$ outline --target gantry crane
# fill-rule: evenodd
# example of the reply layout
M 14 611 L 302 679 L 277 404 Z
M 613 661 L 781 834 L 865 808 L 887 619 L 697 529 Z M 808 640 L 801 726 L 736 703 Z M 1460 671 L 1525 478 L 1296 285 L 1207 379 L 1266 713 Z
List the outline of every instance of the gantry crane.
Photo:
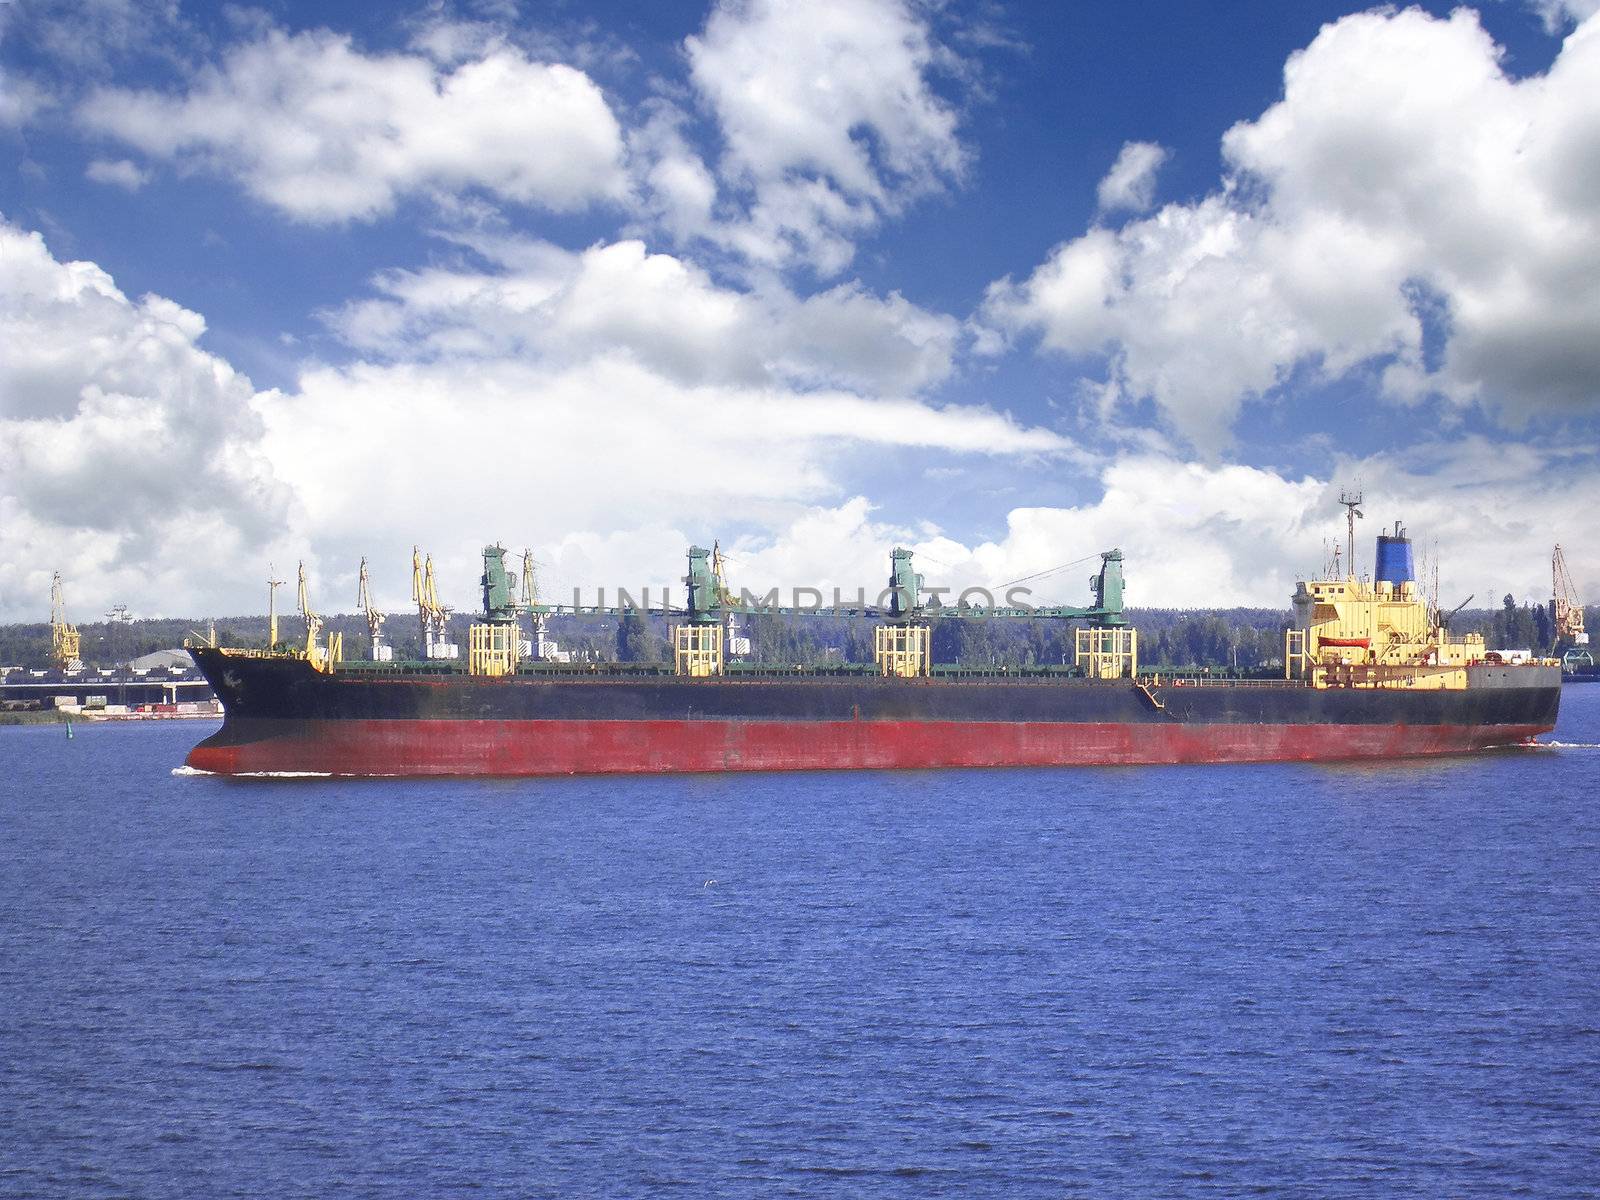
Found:
M 392 651 L 384 644 L 382 628 L 387 616 L 376 608 L 371 595 L 367 561 L 364 556 L 359 563 L 358 605 L 364 614 L 369 631 L 370 657 L 372 661 L 388 661 L 392 659 Z
M 67 621 L 63 584 L 60 571 L 53 574 L 51 604 L 52 659 L 62 671 L 75 671 L 82 668 L 80 653 L 81 640 L 79 631 Z
M 1587 644 L 1588 636 L 1584 628 L 1584 610 L 1567 568 L 1562 548 L 1558 543 L 1554 548 L 1552 558 L 1552 618 L 1557 641 L 1569 641 L 1577 645 Z

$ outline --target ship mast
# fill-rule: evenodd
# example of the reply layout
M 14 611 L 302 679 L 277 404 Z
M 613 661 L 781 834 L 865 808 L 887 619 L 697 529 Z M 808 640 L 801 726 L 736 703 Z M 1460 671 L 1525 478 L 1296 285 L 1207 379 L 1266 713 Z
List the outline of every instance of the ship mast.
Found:
M 1356 576 L 1355 539 L 1355 522 L 1357 518 L 1365 518 L 1359 506 L 1363 503 L 1363 493 L 1358 489 L 1352 493 L 1341 490 L 1339 504 L 1347 508 L 1348 539 L 1347 546 L 1346 577 L 1353 580 Z
M 275 569 L 269 561 L 269 577 L 268 581 L 269 591 L 269 651 L 277 646 L 279 639 L 279 632 L 278 619 L 276 608 L 276 590 L 286 582 L 275 578 Z
M 428 639 L 428 608 L 425 601 L 423 569 L 419 546 L 414 546 L 413 559 L 412 600 L 417 605 L 419 613 L 419 625 L 422 638 L 425 658 Z

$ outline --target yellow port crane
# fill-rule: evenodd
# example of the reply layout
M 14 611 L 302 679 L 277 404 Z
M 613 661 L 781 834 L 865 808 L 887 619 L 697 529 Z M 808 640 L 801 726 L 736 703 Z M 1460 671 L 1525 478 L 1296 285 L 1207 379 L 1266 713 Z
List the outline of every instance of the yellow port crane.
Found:
M 1584 608 L 1578 597 L 1566 564 L 1562 548 L 1558 543 L 1554 548 L 1552 558 L 1552 617 L 1557 641 L 1566 640 L 1578 645 L 1588 644 L 1588 636 L 1584 628 Z
M 317 670 L 330 671 L 338 662 L 342 654 L 342 634 L 330 631 L 325 648 L 318 640 L 323 626 L 323 618 L 312 609 L 310 605 L 306 571 L 302 560 L 298 569 L 298 609 L 307 629 L 304 656 Z
M 371 595 L 367 560 L 364 556 L 360 561 L 358 591 L 358 605 L 362 611 L 369 629 L 370 649 L 370 656 L 373 661 L 389 661 L 393 654 L 385 653 L 390 649 L 384 644 L 382 628 L 387 615 L 377 609 Z
M 81 670 L 81 638 L 77 628 L 68 623 L 61 575 L 59 571 L 53 574 L 51 605 L 52 659 L 64 671 Z
M 456 656 L 450 652 L 446 638 L 449 610 L 439 602 L 431 553 L 424 560 L 418 548 L 414 546 L 412 600 L 418 607 L 424 659 Z

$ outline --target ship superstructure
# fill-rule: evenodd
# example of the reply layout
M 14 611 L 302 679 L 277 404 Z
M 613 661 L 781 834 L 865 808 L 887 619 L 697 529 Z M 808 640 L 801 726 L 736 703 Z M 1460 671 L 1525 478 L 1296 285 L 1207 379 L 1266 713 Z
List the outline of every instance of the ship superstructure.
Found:
M 1469 684 L 1468 669 L 1488 660 L 1482 635 L 1472 634 L 1453 639 L 1435 604 L 1424 598 L 1416 581 L 1412 543 L 1397 522 L 1393 533 L 1378 536 L 1374 577 L 1367 579 L 1352 577 L 1301 582 L 1292 599 L 1294 623 L 1285 636 L 1286 679 L 1303 679 L 1318 688 L 1464 689 Z

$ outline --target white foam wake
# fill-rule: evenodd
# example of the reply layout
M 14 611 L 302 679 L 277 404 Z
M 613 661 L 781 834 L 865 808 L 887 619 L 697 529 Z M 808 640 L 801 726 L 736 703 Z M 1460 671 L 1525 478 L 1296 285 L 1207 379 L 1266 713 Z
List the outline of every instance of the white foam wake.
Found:
M 251 771 L 251 772 L 235 772 L 233 777 L 254 778 L 314 778 L 325 779 L 334 777 L 332 772 L 298 771 Z
M 1600 743 L 1575 743 L 1556 741 L 1535 742 L 1536 746 L 1563 749 L 1600 749 Z
M 333 773 L 305 771 L 257 771 L 255 772 L 236 772 L 233 777 L 258 778 L 333 778 Z M 171 774 L 175 776 L 212 776 L 218 773 L 183 765 L 172 769 Z

